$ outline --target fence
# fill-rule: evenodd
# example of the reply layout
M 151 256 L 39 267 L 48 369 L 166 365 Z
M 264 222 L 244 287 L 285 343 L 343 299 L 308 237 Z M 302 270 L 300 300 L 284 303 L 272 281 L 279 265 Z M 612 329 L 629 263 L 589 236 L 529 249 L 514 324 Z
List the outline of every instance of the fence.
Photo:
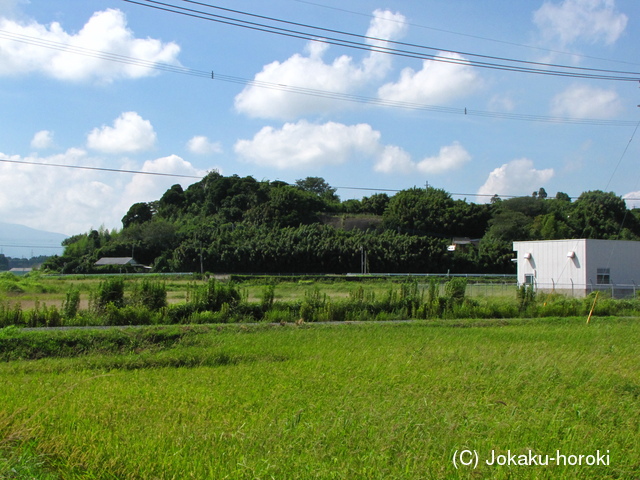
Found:
M 640 292 L 640 287 L 634 283 L 630 284 L 617 284 L 615 283 L 605 284 L 585 283 L 587 284 L 571 283 L 562 283 L 554 282 L 548 283 L 534 282 L 533 285 L 536 291 L 552 293 L 557 293 L 574 297 L 583 297 L 593 292 L 600 292 L 608 294 L 613 298 L 618 298 L 635 297 L 638 292 Z

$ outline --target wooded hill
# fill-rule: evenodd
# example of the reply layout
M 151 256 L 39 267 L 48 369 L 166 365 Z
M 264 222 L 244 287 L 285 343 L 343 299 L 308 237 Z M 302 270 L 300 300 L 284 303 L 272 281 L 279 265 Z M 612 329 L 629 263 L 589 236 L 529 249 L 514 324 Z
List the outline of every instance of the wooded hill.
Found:
M 133 204 L 122 220 L 123 229 L 111 231 L 100 229 L 73 236 L 64 241 L 64 255 L 50 258 L 42 268 L 65 273 L 85 273 L 98 271 L 93 263 L 100 257 L 130 257 L 161 272 L 292 273 L 339 273 L 360 272 L 364 252 L 369 273 L 514 273 L 512 240 L 579 238 L 640 240 L 640 223 L 637 210 L 628 210 L 623 199 L 612 193 L 597 191 L 586 192 L 573 201 L 563 192 L 550 199 L 542 188 L 530 196 L 502 199 L 496 196 L 487 205 L 453 199 L 445 190 L 433 188 L 414 188 L 401 191 L 391 196 L 381 193 L 355 200 L 340 201 L 333 188 L 320 177 L 308 177 L 292 185 L 277 181 L 258 181 L 251 177 L 225 176 L 213 172 L 185 190 L 179 185 L 173 185 L 158 201 Z M 456 236 L 480 240 L 476 245 L 462 245 L 450 252 L 447 247 Z

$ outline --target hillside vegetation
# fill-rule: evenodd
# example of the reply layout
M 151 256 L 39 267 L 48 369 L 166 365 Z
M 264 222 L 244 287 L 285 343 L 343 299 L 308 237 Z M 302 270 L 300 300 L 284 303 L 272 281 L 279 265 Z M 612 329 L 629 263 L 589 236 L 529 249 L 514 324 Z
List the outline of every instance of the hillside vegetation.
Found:
M 337 273 L 360 272 L 365 252 L 367 272 L 401 273 L 513 273 L 512 241 L 561 238 L 640 239 L 640 223 L 635 210 L 628 210 L 623 199 L 612 193 L 597 191 L 584 192 L 575 202 L 562 192 L 550 199 L 542 188 L 531 196 L 502 199 L 495 197 L 488 204 L 477 204 L 455 199 L 444 190 L 433 188 L 411 188 L 392 195 L 376 194 L 357 200 L 340 201 L 333 188 L 321 178 L 309 177 L 292 185 L 277 181 L 258 181 L 251 177 L 225 176 L 214 171 L 185 190 L 179 185 L 171 186 L 158 201 L 134 204 L 123 218 L 121 230 L 100 229 L 76 235 L 64 241 L 65 253 L 45 262 L 44 269 L 65 273 L 87 273 L 95 271 L 94 262 L 101 257 L 132 257 L 159 272 L 300 273 Z M 466 245 L 453 251 L 446 249 L 455 236 L 480 240 L 476 245 Z

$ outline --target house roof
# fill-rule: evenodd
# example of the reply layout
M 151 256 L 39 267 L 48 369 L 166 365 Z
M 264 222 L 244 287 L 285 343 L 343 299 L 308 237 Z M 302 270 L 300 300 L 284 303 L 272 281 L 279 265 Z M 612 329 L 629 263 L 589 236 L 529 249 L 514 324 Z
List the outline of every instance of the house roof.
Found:
M 136 265 L 139 263 L 132 257 L 103 257 L 93 264 L 97 266 L 114 265 Z

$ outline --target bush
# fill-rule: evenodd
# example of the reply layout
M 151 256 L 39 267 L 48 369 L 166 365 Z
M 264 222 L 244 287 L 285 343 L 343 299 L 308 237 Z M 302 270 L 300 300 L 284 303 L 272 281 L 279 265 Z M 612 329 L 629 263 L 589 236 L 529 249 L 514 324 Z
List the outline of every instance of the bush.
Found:
M 195 289 L 193 293 L 191 302 L 196 306 L 197 311 L 219 311 L 225 303 L 229 305 L 229 308 L 235 308 L 240 302 L 241 296 L 234 284 L 222 284 L 211 278 L 206 284 Z
M 152 281 L 145 279 L 139 284 L 135 284 L 132 296 L 132 302 L 134 305 L 138 305 L 153 311 L 158 311 L 167 306 L 167 299 L 166 284 L 156 281 Z
M 77 315 L 79 310 L 80 302 L 80 291 L 76 288 L 72 288 L 67 292 L 65 300 L 62 307 L 63 313 L 64 318 L 70 320 L 74 319 Z
M 47 307 L 46 305 L 40 306 L 37 301 L 34 308 L 26 312 L 26 325 L 29 327 L 57 327 L 62 325 L 62 316 L 59 311 L 55 306 Z
M 95 300 L 95 308 L 98 310 L 104 310 L 109 305 L 119 308 L 124 306 L 124 280 L 120 277 L 114 277 L 100 282 Z
M 0 303 L 0 327 L 6 327 L 14 325 L 17 326 L 22 326 L 24 321 L 24 315 L 20 304 L 18 303 L 14 304 L 13 307 L 9 306 L 8 304 Z
M 111 326 L 140 325 L 149 325 L 159 323 L 159 314 L 155 313 L 144 307 L 131 305 L 123 307 L 119 307 L 112 303 L 108 303 L 105 308 L 103 315 L 103 324 Z

